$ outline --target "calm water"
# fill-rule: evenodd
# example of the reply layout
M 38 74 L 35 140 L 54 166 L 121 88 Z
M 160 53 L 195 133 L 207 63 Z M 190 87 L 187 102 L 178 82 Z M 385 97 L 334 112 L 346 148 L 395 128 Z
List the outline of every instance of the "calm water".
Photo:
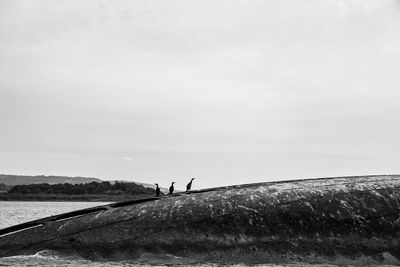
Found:
M 33 255 L 29 255 L 0 258 L 0 266 L 86 266 L 90 267 L 109 266 L 174 266 L 178 265 L 183 266 L 187 266 L 179 258 L 172 255 L 145 255 L 140 259 L 133 262 L 128 261 L 110 262 L 95 262 L 87 260 L 75 255 L 63 255 L 54 251 L 42 251 Z M 107 204 L 103 202 L 10 202 L 0 201 L 0 229 L 6 227 L 25 222 L 49 216 L 84 208 Z M 266 265 L 251 265 L 254 266 L 269 266 L 273 267 L 284 266 L 334 266 L 332 265 L 315 265 L 293 264 L 284 265 L 272 264 Z M 210 263 L 202 264 L 190 265 L 199 267 L 220 266 L 215 264 Z M 235 266 L 249 266 L 244 264 Z
M 107 204 L 106 202 L 39 202 L 7 201 L 0 201 L 0 229 L 17 224 L 41 218 L 85 208 Z

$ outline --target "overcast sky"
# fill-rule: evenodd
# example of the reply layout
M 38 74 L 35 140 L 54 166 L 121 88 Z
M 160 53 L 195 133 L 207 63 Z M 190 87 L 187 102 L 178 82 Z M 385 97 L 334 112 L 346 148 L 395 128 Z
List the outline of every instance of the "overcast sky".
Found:
M 0 173 L 10 174 L 88 176 L 106 179 L 121 179 L 168 185 L 173 180 L 182 189 L 192 176 L 197 178 L 193 184 L 194 189 L 223 185 L 275 180 L 333 176 L 400 173 L 400 1 L 384 0 L 212 0 L 72 1 L 0 0 Z

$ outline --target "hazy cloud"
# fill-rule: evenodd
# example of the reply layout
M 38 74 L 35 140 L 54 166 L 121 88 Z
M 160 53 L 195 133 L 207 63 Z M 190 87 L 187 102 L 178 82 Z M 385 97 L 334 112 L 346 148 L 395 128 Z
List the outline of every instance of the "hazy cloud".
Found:
M 128 161 L 135 161 L 134 158 L 126 156 L 127 157 L 123 157 L 122 159 Z

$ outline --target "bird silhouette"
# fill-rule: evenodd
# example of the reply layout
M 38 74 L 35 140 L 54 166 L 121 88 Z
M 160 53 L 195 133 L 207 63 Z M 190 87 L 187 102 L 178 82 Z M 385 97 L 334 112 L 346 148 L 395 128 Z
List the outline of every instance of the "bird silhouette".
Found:
M 155 189 L 156 195 L 156 197 L 159 197 L 160 195 L 160 189 L 158 184 L 156 182 L 155 186 L 156 184 L 156 191 Z
M 192 178 L 190 182 L 187 184 L 186 188 L 186 192 L 189 192 L 191 189 L 192 183 L 195 178 Z
M 172 183 L 169 189 L 169 194 L 172 195 L 174 190 L 174 183 L 176 182 L 172 182 Z

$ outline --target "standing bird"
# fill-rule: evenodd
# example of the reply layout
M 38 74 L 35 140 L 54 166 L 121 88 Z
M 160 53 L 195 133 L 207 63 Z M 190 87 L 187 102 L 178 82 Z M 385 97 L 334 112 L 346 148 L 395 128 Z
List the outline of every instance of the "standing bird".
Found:
M 174 190 L 174 183 L 176 182 L 172 182 L 172 183 L 169 189 L 169 194 L 172 195 Z
M 160 189 L 158 184 L 156 182 L 155 186 L 156 184 L 156 190 L 155 188 L 156 196 L 157 197 L 161 196 L 160 195 Z
M 188 183 L 186 188 L 186 192 L 189 192 L 191 189 L 192 183 L 195 178 L 192 178 L 190 182 Z

